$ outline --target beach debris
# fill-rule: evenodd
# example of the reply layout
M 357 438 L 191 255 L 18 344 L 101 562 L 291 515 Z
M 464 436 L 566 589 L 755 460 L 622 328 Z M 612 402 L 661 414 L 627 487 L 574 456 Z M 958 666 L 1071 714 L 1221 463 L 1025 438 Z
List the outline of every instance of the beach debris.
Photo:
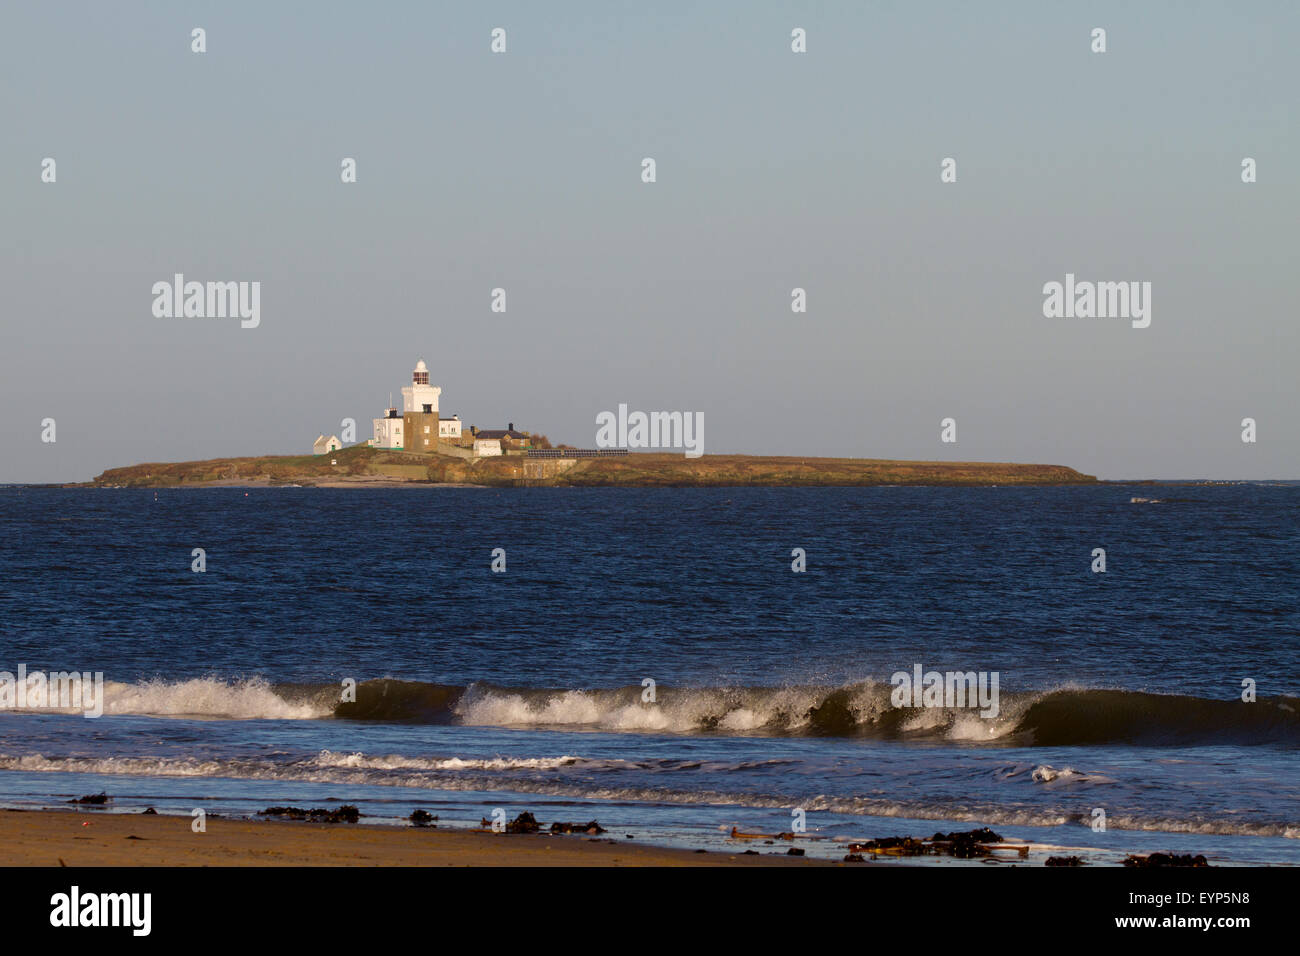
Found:
M 796 847 L 791 847 L 786 851 L 786 855 L 793 856 L 804 856 L 806 851 L 802 848 Z
M 909 837 L 888 837 L 862 842 L 855 842 L 847 845 L 851 855 L 861 851 L 894 856 L 913 856 L 924 855 L 931 852 L 924 841 Z
M 335 809 L 315 808 L 307 810 L 301 808 L 284 806 L 275 806 L 259 811 L 259 815 L 282 817 L 291 820 L 331 823 L 356 823 L 361 815 L 357 807 L 350 805 L 343 805 Z
M 1085 865 L 1084 861 L 1078 856 L 1049 856 L 1045 862 L 1044 866 L 1055 867 L 1076 867 Z
M 957 832 L 944 833 L 937 833 L 930 839 L 934 842 L 949 841 L 974 841 L 982 843 L 1001 843 L 1003 838 L 989 828 L 985 827 L 976 830 Z
M 594 819 L 585 824 L 553 822 L 550 828 L 550 833 L 566 834 L 581 833 L 591 835 L 597 835 L 608 832 Z
M 843 862 L 856 863 L 860 863 L 865 862 L 865 858 L 860 854 L 851 852 L 843 858 Z
M 1146 856 L 1130 855 L 1123 861 L 1123 866 L 1130 867 L 1163 868 L 1174 867 L 1184 867 L 1197 868 L 1206 867 L 1210 865 L 1204 856 L 1187 854 L 1182 855 L 1161 853 L 1157 852 Z
M 730 838 L 735 839 L 756 840 L 758 839 L 770 841 L 780 840 L 793 841 L 794 837 L 794 833 L 779 833 L 775 834 L 755 832 L 745 832 L 734 826 L 730 829 Z
M 536 833 L 540 831 L 540 825 L 535 818 L 530 812 L 524 811 L 519 814 L 516 819 L 506 824 L 505 832 L 510 833 Z
M 355 805 L 343 805 L 332 811 L 312 811 L 312 816 L 323 813 L 325 822 L 332 823 L 342 822 L 351 823 L 357 823 L 361 814 L 359 810 Z
M 140 837 L 136 835 L 129 835 L 124 838 L 130 840 L 144 840 L 145 838 Z
M 157 815 L 157 811 L 153 807 L 149 807 L 142 811 L 142 815 Z
M 433 826 L 438 817 L 430 814 L 426 811 L 422 809 L 416 809 L 410 815 L 408 819 L 413 825 L 418 827 Z
M 1015 851 L 1021 859 L 1028 857 L 1028 844 L 1005 844 L 1002 837 L 988 828 L 981 828 L 976 830 L 945 833 L 937 832 L 929 840 L 903 836 L 890 837 L 847 844 L 850 853 L 866 851 L 878 855 L 899 856 L 944 855 L 964 859 L 987 857 L 998 851 Z
M 259 812 L 259 815 L 274 816 L 281 816 L 297 820 L 306 820 L 308 811 L 301 808 L 282 806 L 273 806 Z
M 995 845 L 1003 843 L 1003 838 L 986 827 L 964 832 L 936 833 L 930 840 L 931 845 L 941 848 L 944 844 L 948 844 L 947 854 L 959 858 L 972 858 L 990 855 Z M 1027 856 L 1028 846 L 1020 848 L 1020 856 Z
M 104 805 L 112 799 L 104 791 L 98 794 L 87 795 L 67 801 L 72 804 L 95 805 Z

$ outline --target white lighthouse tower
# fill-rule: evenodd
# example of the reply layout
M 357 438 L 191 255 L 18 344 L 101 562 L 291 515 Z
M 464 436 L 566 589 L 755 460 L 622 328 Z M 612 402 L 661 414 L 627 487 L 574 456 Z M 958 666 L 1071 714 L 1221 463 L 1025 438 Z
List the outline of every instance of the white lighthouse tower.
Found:
M 421 358 L 413 371 L 412 384 L 402 389 L 405 412 L 419 412 L 438 413 L 439 409 L 438 403 L 442 388 L 429 385 L 429 373 L 425 362 Z
M 391 405 L 385 409 L 384 417 L 374 419 L 374 438 L 371 442 L 373 447 L 413 451 L 436 451 L 439 441 L 459 441 L 462 436 L 461 421 L 457 415 L 445 420 L 439 413 L 439 399 L 442 388 L 429 385 L 429 370 L 422 358 L 413 370 L 411 384 L 402 388 L 403 401 L 401 410 Z M 407 418 L 406 415 L 429 416 L 429 418 Z

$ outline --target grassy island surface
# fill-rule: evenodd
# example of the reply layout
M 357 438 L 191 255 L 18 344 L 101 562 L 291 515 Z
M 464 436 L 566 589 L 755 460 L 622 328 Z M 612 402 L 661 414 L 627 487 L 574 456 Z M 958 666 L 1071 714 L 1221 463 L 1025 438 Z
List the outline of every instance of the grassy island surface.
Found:
M 87 484 L 97 487 L 213 487 L 251 485 L 267 486 L 372 487 L 461 485 L 478 486 L 536 485 L 562 487 L 981 485 L 1093 484 L 1098 479 L 1061 465 L 966 462 L 952 462 L 788 456 L 710 455 L 693 458 L 667 453 L 635 453 L 619 457 L 587 458 L 561 463 L 512 455 L 469 460 L 447 455 L 421 455 L 357 445 L 326 455 L 245 457 L 174 463 L 149 463 L 108 469 Z

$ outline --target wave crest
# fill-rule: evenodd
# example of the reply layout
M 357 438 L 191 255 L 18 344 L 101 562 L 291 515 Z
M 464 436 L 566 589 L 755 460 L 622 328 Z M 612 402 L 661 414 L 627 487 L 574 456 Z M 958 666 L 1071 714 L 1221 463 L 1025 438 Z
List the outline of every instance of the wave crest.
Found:
M 1250 703 L 1124 690 L 1072 688 L 1035 692 L 1002 692 L 998 717 L 985 719 L 974 708 L 891 706 L 890 684 L 868 681 L 839 686 L 793 685 L 782 687 L 657 687 L 655 702 L 643 702 L 641 686 L 597 689 L 508 688 L 484 684 L 461 686 L 382 678 L 358 683 L 354 701 L 342 702 L 341 684 L 273 684 L 260 679 L 234 681 L 202 678 L 174 682 L 105 683 L 104 714 L 233 719 L 340 719 L 400 723 L 421 723 L 685 734 L 864 737 L 873 739 L 928 740 L 967 744 L 1058 746 L 1131 743 L 1152 746 L 1219 744 L 1300 746 L 1300 698 L 1279 696 Z

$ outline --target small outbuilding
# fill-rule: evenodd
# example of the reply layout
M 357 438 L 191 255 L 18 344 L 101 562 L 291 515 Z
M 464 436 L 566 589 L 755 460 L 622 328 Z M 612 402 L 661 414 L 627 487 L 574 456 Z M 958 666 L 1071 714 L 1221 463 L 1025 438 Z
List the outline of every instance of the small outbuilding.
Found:
M 339 450 L 343 447 L 341 441 L 335 436 L 329 436 L 328 438 L 322 434 L 316 440 L 313 447 L 313 451 L 315 455 L 323 455 Z

